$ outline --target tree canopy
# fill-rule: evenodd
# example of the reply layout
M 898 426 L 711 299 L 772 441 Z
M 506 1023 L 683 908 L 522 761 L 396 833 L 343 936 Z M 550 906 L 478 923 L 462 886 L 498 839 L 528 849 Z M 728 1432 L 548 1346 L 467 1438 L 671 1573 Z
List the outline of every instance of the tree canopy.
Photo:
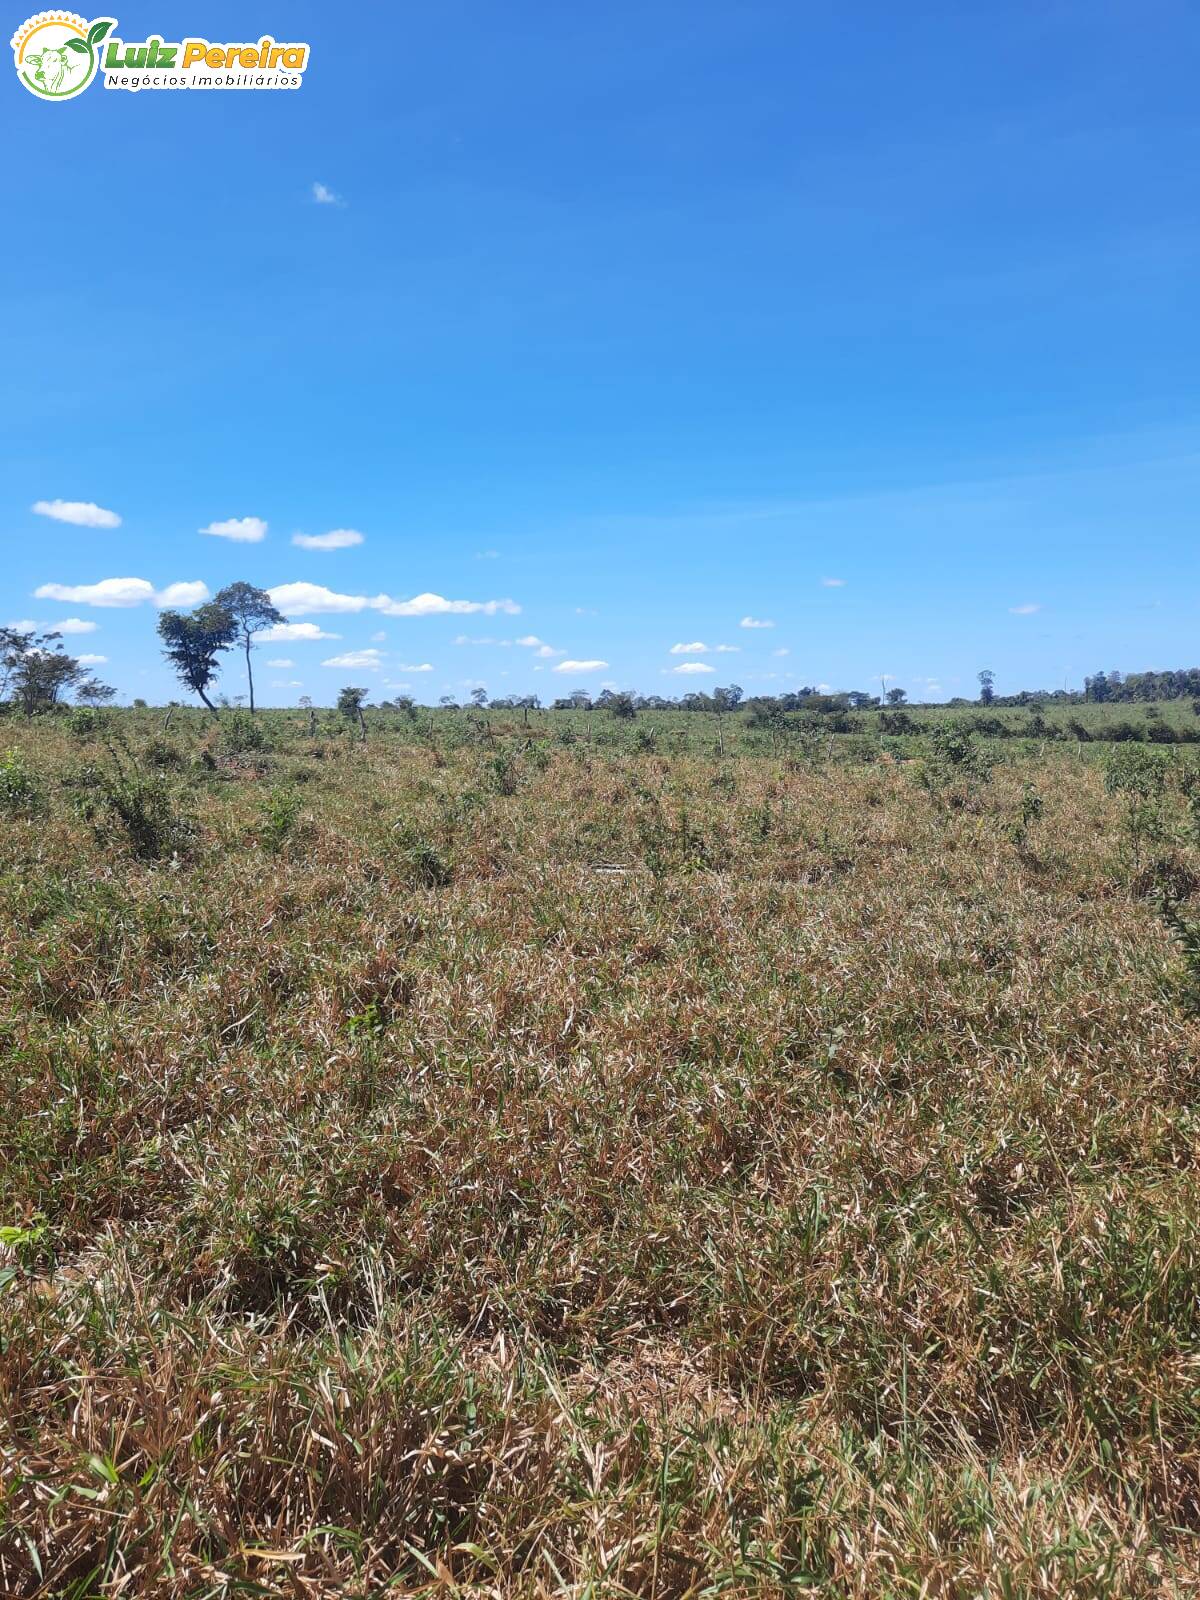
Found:
M 41 633 L 0 626 L 0 702 L 10 696 L 26 715 L 53 707 L 70 692 L 83 703 L 102 704 L 115 697 L 115 690 L 102 683 L 76 658 L 71 656 L 61 645 L 61 635 L 54 631 Z
M 253 713 L 255 709 L 255 700 L 251 658 L 254 636 L 270 627 L 285 622 L 284 616 L 274 605 L 268 592 L 243 581 L 237 581 L 220 589 L 214 603 L 228 613 L 234 623 L 236 640 L 244 650 L 249 694 L 249 709 Z
M 214 601 L 204 604 L 189 614 L 165 609 L 158 618 L 157 631 L 163 642 L 163 653 L 184 685 L 196 694 L 215 717 L 216 711 L 207 693 L 219 670 L 218 656 L 233 646 L 239 635 L 237 621 L 226 608 Z

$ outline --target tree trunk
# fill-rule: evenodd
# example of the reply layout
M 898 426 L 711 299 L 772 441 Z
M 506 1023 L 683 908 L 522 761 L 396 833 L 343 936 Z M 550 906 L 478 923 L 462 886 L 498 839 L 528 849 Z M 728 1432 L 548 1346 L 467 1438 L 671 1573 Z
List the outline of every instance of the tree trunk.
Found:
M 245 638 L 244 646 L 246 662 L 249 693 L 249 708 L 252 715 L 255 711 L 254 687 L 251 664 L 251 641 L 248 633 Z
M 362 707 L 360 705 L 357 709 L 360 731 L 360 741 L 365 743 L 367 739 L 367 727 Z
M 203 703 L 213 717 L 219 721 L 218 713 L 202 687 L 197 686 L 196 692 Z
M 309 707 L 309 736 L 315 739 L 317 731 L 317 715 L 314 707 Z
M 162 725 L 162 731 L 165 733 L 169 728 L 175 709 L 174 704 L 168 707 L 166 715 Z

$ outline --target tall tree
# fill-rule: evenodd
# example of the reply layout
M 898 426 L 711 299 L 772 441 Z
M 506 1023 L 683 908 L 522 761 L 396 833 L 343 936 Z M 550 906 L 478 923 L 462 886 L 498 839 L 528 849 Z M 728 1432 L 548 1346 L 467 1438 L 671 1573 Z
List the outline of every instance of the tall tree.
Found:
M 284 616 L 274 605 L 266 591 L 239 580 L 221 589 L 215 597 L 215 603 L 229 613 L 235 622 L 237 643 L 244 649 L 249 692 L 249 710 L 255 712 L 255 703 L 251 659 L 254 635 L 270 627 L 285 622 Z
M 994 673 L 989 669 L 983 669 L 977 675 L 980 686 L 980 703 L 984 705 L 991 705 L 994 700 Z
M 230 649 L 238 639 L 238 626 L 232 615 L 217 602 L 209 602 L 188 614 L 166 609 L 160 614 L 156 629 L 163 642 L 163 652 L 184 685 L 197 694 L 211 714 L 218 715 L 206 691 L 217 676 L 219 654 Z
M 347 686 L 338 691 L 337 710 L 349 721 L 358 720 L 361 740 L 365 743 L 367 736 L 367 730 L 363 706 L 369 691 L 365 687 Z
M 89 676 L 75 688 L 75 697 L 79 703 L 95 707 L 109 704 L 116 696 L 116 689 L 91 676 Z
M 70 656 L 60 645 L 61 634 L 53 631 L 41 634 L 5 630 L 5 641 L 0 641 L 3 657 L 0 673 L 6 686 L 10 686 L 15 700 L 27 716 L 57 704 L 64 694 L 90 681 L 90 675 L 77 659 Z
M 34 631 L 23 631 L 10 627 L 0 627 L 0 703 L 6 699 L 10 682 L 18 670 L 24 657 L 32 647 L 36 636 Z

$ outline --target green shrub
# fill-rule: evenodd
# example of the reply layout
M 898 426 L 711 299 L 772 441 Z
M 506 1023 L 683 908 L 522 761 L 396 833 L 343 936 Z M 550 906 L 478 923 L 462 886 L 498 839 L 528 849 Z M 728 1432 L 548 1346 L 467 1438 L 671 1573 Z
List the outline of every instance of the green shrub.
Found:
M 487 763 L 486 775 L 489 786 L 496 792 L 509 797 L 517 792 L 519 779 L 519 770 L 515 758 L 506 751 L 496 755 Z
M 44 808 L 44 797 L 35 777 L 29 771 L 18 752 L 11 749 L 0 761 L 0 814 L 16 815 L 33 815 Z
M 253 752 L 264 748 L 266 741 L 264 728 L 260 720 L 246 711 L 237 710 L 223 717 L 221 725 L 221 746 L 227 755 L 239 755 Z
M 1010 831 L 1010 836 L 1017 847 L 1022 848 L 1027 842 L 1030 830 L 1033 824 L 1042 818 L 1044 807 L 1043 797 L 1031 783 L 1027 781 L 1023 785 L 1017 816 Z
M 150 766 L 161 769 L 180 769 L 185 764 L 183 754 L 176 745 L 160 737 L 156 737 L 147 744 L 142 753 L 142 759 Z
M 300 797 L 290 789 L 276 788 L 267 796 L 257 828 L 257 836 L 263 847 L 278 853 L 294 830 L 300 811 Z
M 1190 1016 L 1200 1016 L 1200 922 L 1186 920 L 1169 900 L 1165 900 L 1160 908 L 1164 920 L 1178 942 L 1183 959 L 1183 969 L 1177 981 L 1177 994 L 1183 1010 Z
M 71 709 L 68 716 L 68 731 L 73 738 L 81 742 L 87 741 L 95 738 L 103 726 L 105 721 L 103 712 L 89 706 L 76 706 Z
M 934 727 L 929 735 L 928 752 L 919 773 L 921 782 L 933 794 L 952 807 L 962 807 L 973 797 L 978 787 L 990 781 L 995 759 L 977 739 L 969 723 L 960 722 L 940 724 Z
M 95 826 L 98 839 L 106 843 L 111 837 L 112 824 L 116 824 L 134 856 L 142 860 L 157 860 L 184 852 L 196 835 L 196 823 L 177 806 L 176 798 L 162 773 L 144 773 L 128 751 L 108 746 L 109 761 L 90 764 L 63 780 L 65 785 L 77 792 L 80 814 Z
M 1200 767 L 1189 766 L 1182 769 L 1180 776 L 1180 786 L 1189 808 L 1192 830 L 1196 843 L 1200 846 Z
M 1124 838 L 1135 872 L 1141 872 L 1145 850 L 1150 846 L 1161 842 L 1168 836 L 1165 809 L 1169 770 L 1168 760 L 1161 752 L 1128 742 L 1108 758 L 1105 771 L 1105 786 L 1109 793 L 1122 796 L 1125 804 L 1122 822 Z
M 398 847 L 398 865 L 402 874 L 414 885 L 425 888 L 439 888 L 447 886 L 452 880 L 453 870 L 440 851 L 419 834 L 406 821 L 396 825 L 393 831 Z

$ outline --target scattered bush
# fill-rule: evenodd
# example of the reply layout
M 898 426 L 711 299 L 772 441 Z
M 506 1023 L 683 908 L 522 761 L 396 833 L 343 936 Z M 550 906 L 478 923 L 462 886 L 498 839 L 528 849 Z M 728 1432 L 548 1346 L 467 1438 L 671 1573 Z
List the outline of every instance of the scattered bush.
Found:
M 149 766 L 163 770 L 181 770 L 185 765 L 185 757 L 176 745 L 162 737 L 155 737 L 148 742 L 141 752 L 141 759 Z
M 226 714 L 221 720 L 220 737 L 221 747 L 226 754 L 233 756 L 251 753 L 263 749 L 266 743 L 266 735 L 261 719 L 241 709 Z
M 516 793 L 519 781 L 519 769 L 516 758 L 510 752 L 502 752 L 492 757 L 486 767 L 486 778 L 489 785 L 497 794 L 510 796 Z
M 108 745 L 108 760 L 92 763 L 63 780 L 76 794 L 79 813 L 95 826 L 98 839 L 106 844 L 111 836 L 111 825 L 117 824 L 132 854 L 140 860 L 156 860 L 187 852 L 197 833 L 195 821 L 182 810 L 165 777 L 160 772 L 144 773 L 127 748 Z
M 1135 874 L 1142 869 L 1147 848 L 1160 843 L 1166 838 L 1165 800 L 1168 780 L 1168 766 L 1165 756 L 1146 748 L 1129 745 L 1110 755 L 1105 768 L 1105 783 L 1107 791 L 1124 798 L 1123 825 L 1124 840 Z
M 1190 1016 L 1200 1016 L 1200 921 L 1187 920 L 1180 914 L 1175 904 L 1168 898 L 1164 898 L 1161 910 L 1164 919 L 1179 944 L 1184 967 L 1177 981 L 1177 996 L 1183 1010 Z
M 397 847 L 397 859 L 402 875 L 415 886 L 428 889 L 441 888 L 449 885 L 453 877 L 453 869 L 439 850 L 423 837 L 407 821 L 396 825 L 393 832 Z
M 990 781 L 995 759 L 977 739 L 970 724 L 965 722 L 937 724 L 929 733 L 928 752 L 919 770 L 920 781 L 932 793 L 954 809 L 964 806 L 973 798 L 978 788 Z
M 276 852 L 280 850 L 293 832 L 300 813 L 300 798 L 293 790 L 278 788 L 272 790 L 266 798 L 257 828 L 257 835 L 264 848 Z
M 0 760 L 0 814 L 12 816 L 28 816 L 40 812 L 44 807 L 44 796 L 40 786 L 17 751 L 9 750 Z
M 1033 824 L 1041 819 L 1044 809 L 1044 800 L 1031 782 L 1027 781 L 1023 784 L 1017 817 L 1011 829 L 1011 837 L 1017 848 L 1024 848 L 1028 841 L 1029 834 Z
M 96 708 L 81 705 L 73 707 L 68 714 L 68 731 L 76 741 L 85 742 L 96 738 L 105 725 L 106 718 L 104 712 Z

